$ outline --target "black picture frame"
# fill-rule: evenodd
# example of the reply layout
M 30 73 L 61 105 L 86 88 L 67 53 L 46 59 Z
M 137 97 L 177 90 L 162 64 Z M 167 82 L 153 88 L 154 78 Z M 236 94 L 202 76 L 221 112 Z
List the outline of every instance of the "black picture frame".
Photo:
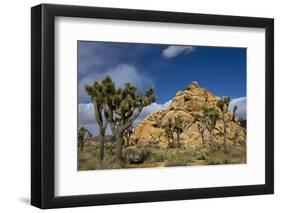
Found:
M 274 20 L 269 18 L 245 17 L 201 14 L 139 10 L 106 8 L 98 7 L 74 6 L 46 4 L 42 4 L 31 8 L 31 102 L 31 171 L 31 204 L 42 209 L 51 208 L 70 207 L 114 204 L 148 202 L 190 199 L 207 198 L 269 194 L 274 193 Z M 55 185 L 54 156 L 55 109 L 54 60 L 54 21 L 57 16 L 69 17 L 92 18 L 154 22 L 191 24 L 244 27 L 257 28 L 264 28 L 266 33 L 265 64 L 266 105 L 265 116 L 266 114 L 265 157 L 265 184 L 258 185 L 232 186 L 206 188 L 153 191 L 122 193 L 63 196 L 56 197 L 54 194 Z

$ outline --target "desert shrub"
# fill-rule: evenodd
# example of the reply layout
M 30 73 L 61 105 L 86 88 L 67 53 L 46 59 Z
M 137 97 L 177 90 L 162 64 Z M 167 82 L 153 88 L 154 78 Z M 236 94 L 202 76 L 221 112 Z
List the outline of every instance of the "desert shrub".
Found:
M 147 147 L 144 149 L 146 153 L 145 161 L 149 163 L 162 162 L 166 159 L 164 159 L 165 151 L 158 148 L 149 148 Z
M 105 149 L 105 153 L 103 161 L 99 161 L 99 145 L 97 144 L 85 144 L 85 146 L 83 152 L 78 152 L 78 157 L 79 161 L 78 162 L 78 166 L 79 170 L 86 170 L 103 169 L 107 169 L 122 168 L 124 165 L 116 163 L 115 160 L 115 154 L 114 147 L 112 150 L 111 147 L 106 144 Z
M 196 148 L 195 153 L 196 159 L 199 160 L 204 160 L 204 161 L 208 159 L 209 157 L 209 149 L 204 147 L 205 148 L 200 147 L 198 148 Z
M 246 146 L 243 145 L 239 146 L 233 145 L 229 145 L 223 149 L 215 149 L 212 147 L 210 147 L 210 149 L 209 154 L 207 159 L 207 163 L 211 165 L 218 164 L 231 164 L 246 163 Z
M 173 149 L 172 149 L 168 149 L 168 152 L 166 153 L 165 160 L 165 166 L 169 167 L 174 166 L 182 166 L 191 165 L 194 159 L 194 151 L 192 150 Z
M 202 147 L 202 146 L 196 148 L 188 147 L 185 149 L 180 148 L 164 149 L 147 146 L 143 148 L 129 147 L 123 150 L 124 161 L 120 163 L 115 163 L 115 144 L 105 143 L 105 150 L 104 159 L 101 163 L 98 158 L 99 154 L 99 144 L 94 144 L 86 143 L 83 152 L 78 151 L 79 163 L 78 161 L 79 170 L 109 169 L 128 168 L 135 168 L 158 167 L 189 166 L 187 165 L 207 165 L 230 164 L 246 163 L 246 145 L 228 145 L 227 147 L 213 146 Z M 125 152 L 129 148 L 128 155 L 129 156 L 134 152 L 142 152 L 142 161 L 137 163 L 126 161 Z
M 147 154 L 147 152 L 142 149 L 138 148 L 134 146 L 130 146 L 132 147 L 128 147 L 123 150 L 123 157 L 124 161 L 127 165 L 129 163 L 138 164 L 143 163 L 145 158 Z
M 176 148 L 176 144 L 174 143 L 168 143 L 167 147 L 168 145 L 168 148 L 173 148 L 171 149 Z
M 160 146 L 159 141 L 155 140 L 156 141 L 151 141 L 145 146 L 149 147 L 158 148 L 159 150 Z

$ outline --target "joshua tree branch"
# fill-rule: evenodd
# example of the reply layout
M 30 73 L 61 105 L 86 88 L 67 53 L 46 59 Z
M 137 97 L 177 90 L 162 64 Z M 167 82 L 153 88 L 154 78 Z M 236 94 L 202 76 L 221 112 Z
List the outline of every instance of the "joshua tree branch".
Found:
M 135 120 L 140 114 L 143 108 L 144 107 L 138 107 L 137 109 L 129 120 L 127 122 L 126 121 L 122 127 L 120 132 L 124 132 L 123 131 L 131 126 Z

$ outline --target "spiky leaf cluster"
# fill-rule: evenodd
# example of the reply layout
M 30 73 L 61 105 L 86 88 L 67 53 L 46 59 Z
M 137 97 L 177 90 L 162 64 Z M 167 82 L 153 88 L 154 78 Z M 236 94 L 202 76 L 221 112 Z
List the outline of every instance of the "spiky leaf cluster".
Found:
M 187 124 L 180 115 L 177 115 L 174 119 L 173 128 L 176 133 L 182 133 L 184 130 Z
M 194 123 L 198 124 L 197 125 L 197 127 L 200 132 L 203 131 L 204 126 L 203 125 L 202 123 L 204 122 L 204 117 L 201 115 L 197 113 L 195 114 L 194 115 Z
M 89 131 L 89 130 L 84 127 L 80 127 L 78 131 L 78 138 L 79 142 L 85 141 L 83 140 L 87 137 L 91 137 L 92 135 Z
M 217 120 L 219 119 L 220 115 L 220 113 L 216 108 L 212 107 L 208 107 L 204 106 L 203 111 L 203 115 L 205 119 L 205 122 L 206 128 L 210 130 L 215 128 Z
M 222 113 L 226 113 L 228 110 L 231 99 L 229 96 L 224 97 L 220 98 L 217 102 L 217 106 L 221 111 Z

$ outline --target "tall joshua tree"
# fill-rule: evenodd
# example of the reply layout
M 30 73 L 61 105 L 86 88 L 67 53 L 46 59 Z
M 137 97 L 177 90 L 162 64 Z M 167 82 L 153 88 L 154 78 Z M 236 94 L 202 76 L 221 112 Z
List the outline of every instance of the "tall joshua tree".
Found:
M 164 129 L 165 137 L 167 137 L 168 141 L 168 144 L 169 146 L 174 145 L 174 141 L 173 130 L 173 122 L 171 118 L 168 119 L 168 124 L 166 125 Z
M 125 130 L 131 127 L 136 118 L 140 115 L 141 112 L 144 107 L 149 105 L 154 102 L 155 102 L 156 98 L 153 93 L 154 93 L 153 87 L 149 88 L 144 95 L 139 92 L 137 88 L 129 83 L 126 83 L 123 88 L 117 89 L 114 83 L 111 78 L 107 76 L 102 82 L 103 87 L 105 92 L 104 96 L 106 105 L 105 110 L 107 112 L 109 125 L 110 125 L 112 132 L 116 139 L 116 160 L 121 162 L 122 158 L 122 143 L 124 135 Z
M 105 93 L 105 89 L 102 84 L 98 83 L 100 82 L 95 81 L 92 86 L 86 85 L 85 84 L 85 89 L 88 94 L 91 98 L 93 105 L 95 116 L 96 121 L 99 127 L 99 160 L 102 161 L 104 157 L 104 147 L 105 137 L 105 133 L 108 123 L 107 118 L 107 114 L 105 110 L 105 97 L 104 99 Z
M 180 136 L 183 132 L 183 131 L 187 129 L 188 130 L 194 123 L 195 122 L 190 122 L 192 123 L 188 125 L 188 123 L 181 117 L 183 116 L 178 115 L 173 119 L 170 118 L 168 121 L 168 126 L 167 124 L 164 130 L 165 134 L 169 142 L 169 144 L 174 144 L 174 132 L 176 135 L 176 147 L 179 148 L 180 148 Z
M 204 135 L 206 130 L 206 126 L 202 124 L 205 122 L 204 121 L 204 117 L 203 117 L 199 114 L 195 114 L 194 117 L 194 123 L 196 123 L 197 129 L 200 134 L 203 146 L 204 147 L 206 147 L 206 143 Z
M 213 141 L 214 131 L 216 126 L 217 120 L 218 120 L 220 115 L 219 111 L 215 108 L 211 108 L 205 107 L 203 109 L 204 122 L 205 126 L 208 131 L 210 135 L 210 144 L 213 145 Z
M 219 101 L 218 99 L 217 106 L 220 110 L 222 114 L 223 128 L 224 145 L 226 146 L 227 130 L 226 132 L 227 128 L 227 123 L 228 121 L 226 115 L 228 113 L 228 109 L 231 99 L 230 97 L 222 97 Z
M 173 131 L 176 133 L 177 137 L 177 148 L 180 148 L 180 136 L 183 132 L 187 125 L 187 124 L 180 115 L 177 115 L 174 119 L 173 127 Z

